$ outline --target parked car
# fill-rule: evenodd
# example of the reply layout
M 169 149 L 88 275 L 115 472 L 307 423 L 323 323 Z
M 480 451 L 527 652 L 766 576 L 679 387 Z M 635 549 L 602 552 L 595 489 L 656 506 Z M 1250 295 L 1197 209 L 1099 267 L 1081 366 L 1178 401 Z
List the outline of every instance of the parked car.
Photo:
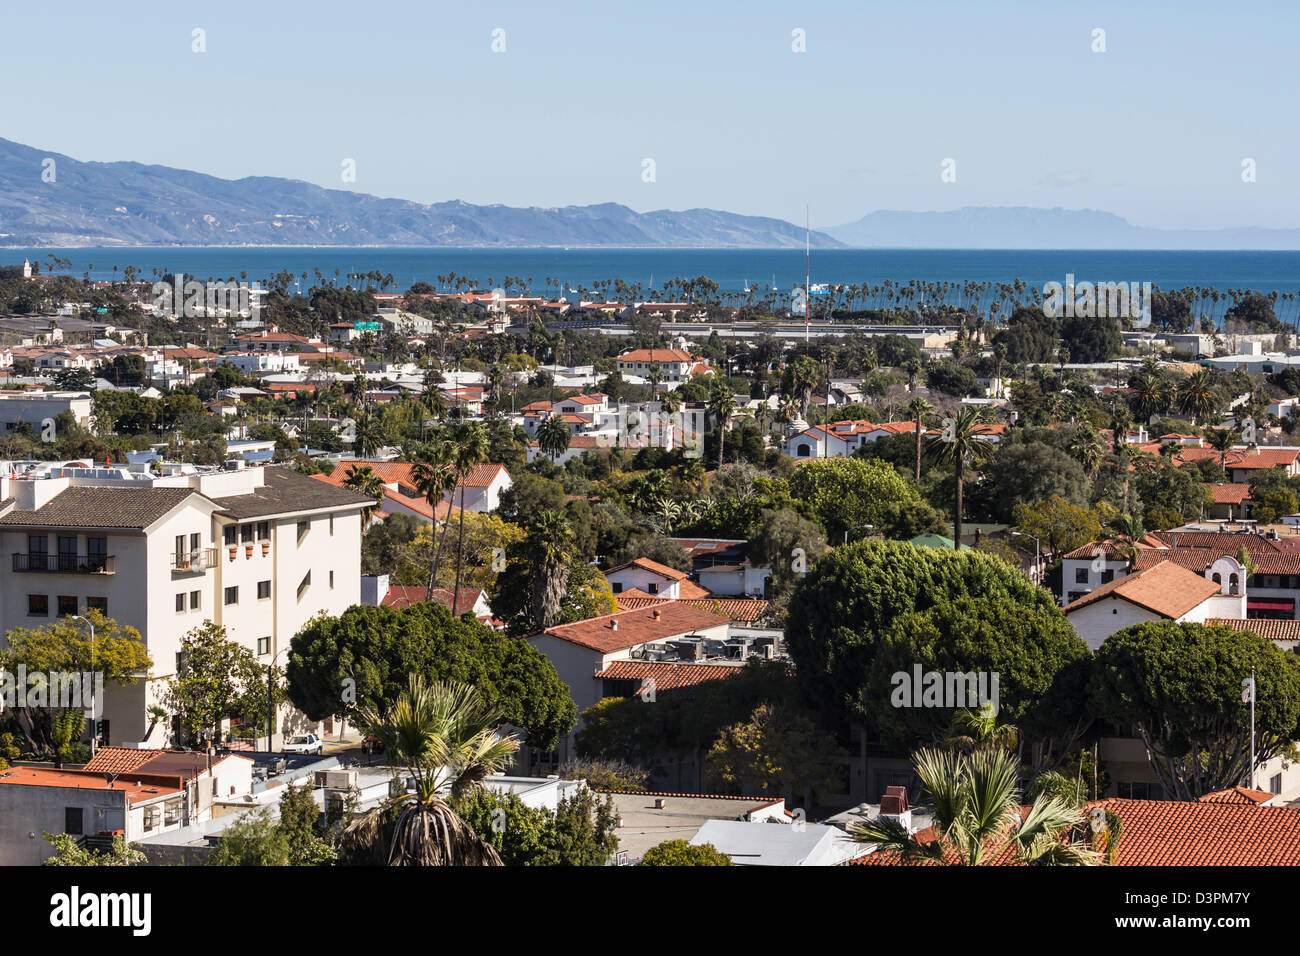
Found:
M 362 744 L 362 748 L 364 752 L 375 754 L 384 752 L 385 748 L 385 744 L 376 736 L 370 735 L 363 738 Z
M 282 748 L 282 752 L 292 754 L 308 754 L 323 755 L 323 740 L 314 734 L 306 734 L 293 736 L 287 740 Z

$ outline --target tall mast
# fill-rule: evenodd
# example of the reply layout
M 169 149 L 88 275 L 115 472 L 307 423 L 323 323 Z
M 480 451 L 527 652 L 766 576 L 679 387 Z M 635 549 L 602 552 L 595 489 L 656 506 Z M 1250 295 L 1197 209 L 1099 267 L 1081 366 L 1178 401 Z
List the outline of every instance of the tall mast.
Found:
M 810 331 L 809 326 L 811 310 L 810 256 L 810 227 L 809 208 L 806 203 L 806 273 L 805 296 L 805 342 L 809 342 Z

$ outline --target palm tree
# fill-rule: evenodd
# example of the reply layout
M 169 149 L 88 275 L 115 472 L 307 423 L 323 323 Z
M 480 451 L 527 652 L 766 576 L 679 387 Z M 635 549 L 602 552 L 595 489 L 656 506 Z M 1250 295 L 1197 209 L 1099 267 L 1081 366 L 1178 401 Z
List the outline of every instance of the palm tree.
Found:
M 1191 415 L 1194 422 L 1199 425 L 1211 416 L 1219 408 L 1220 392 L 1213 373 L 1206 369 L 1201 369 L 1180 383 L 1176 391 L 1176 399 L 1179 410 Z
M 370 465 L 351 466 L 346 473 L 343 483 L 344 487 L 369 497 L 374 501 L 373 505 L 363 509 L 363 525 L 368 524 L 373 514 L 383 500 L 385 493 L 385 486 L 383 480 Z
M 1133 409 L 1138 418 L 1148 424 L 1155 415 L 1164 413 L 1169 409 L 1172 399 L 1172 393 L 1168 380 L 1159 371 L 1155 363 L 1145 362 L 1129 379 L 1130 399 Z
M 1084 422 L 1077 427 L 1070 441 L 1068 448 L 1069 454 L 1082 465 L 1086 473 L 1090 476 L 1095 473 L 1105 455 L 1105 444 L 1100 434 L 1088 423 Z
M 731 388 L 724 384 L 715 382 L 708 401 L 709 412 L 717 416 L 719 440 L 718 467 L 722 468 L 726 428 L 731 417 L 735 412 L 737 407 L 735 395 Z
M 915 434 L 915 481 L 918 487 L 921 479 L 922 445 L 923 427 L 923 414 L 935 407 L 926 399 L 917 395 L 908 403 L 907 408 L 916 425 Z
M 949 462 L 953 464 L 955 476 L 954 549 L 960 552 L 963 521 L 963 495 L 966 463 L 978 466 L 992 442 L 986 430 L 985 412 L 982 406 L 962 406 L 952 418 L 945 419 L 942 434 L 930 440 L 930 449 L 941 462 Z
M 542 512 L 530 525 L 525 542 L 524 554 L 533 572 L 532 612 L 537 627 L 542 630 L 553 626 L 559 619 L 563 600 L 567 590 L 572 552 L 573 533 L 568 523 L 560 513 L 549 510 Z
M 1240 438 L 1240 432 L 1227 428 L 1213 429 L 1208 437 L 1209 445 L 1220 453 L 1220 466 L 1226 468 L 1226 455 L 1236 444 Z
M 421 676 L 411 673 L 407 692 L 385 712 L 366 707 L 358 713 L 357 725 L 383 742 L 390 757 L 407 768 L 415 784 L 415 794 L 405 794 L 355 818 L 343 832 L 344 845 L 376 857 L 382 849 L 383 822 L 391 808 L 403 806 L 385 856 L 389 866 L 425 866 L 502 865 L 498 854 L 459 817 L 443 798 L 444 792 L 453 802 L 481 785 L 485 777 L 503 769 L 518 748 L 517 738 L 497 733 L 502 714 L 487 705 L 472 686 L 455 682 L 426 683 Z
M 466 422 L 458 426 L 453 436 L 453 449 L 451 458 L 457 477 L 457 483 L 461 491 L 456 578 L 451 607 L 454 615 L 457 606 L 462 574 L 464 555 L 463 547 L 464 529 L 464 483 L 470 473 L 480 464 L 488 461 L 489 449 L 486 435 L 481 425 L 475 422 Z
M 549 454 L 554 462 L 559 454 L 565 453 L 570 446 L 571 434 L 568 424 L 564 422 L 562 416 L 551 414 L 538 428 L 537 435 L 539 450 Z
M 437 534 L 437 510 L 445 494 L 454 491 L 458 479 L 451 457 L 451 445 L 444 441 L 428 446 L 422 459 L 415 464 L 412 474 L 416 489 L 430 506 L 432 514 L 431 536 Z M 426 587 L 426 601 L 431 600 L 436 583 L 442 550 L 450 523 L 450 507 L 436 546 L 431 547 L 430 571 Z
M 1077 806 L 1059 798 L 1042 794 L 1035 799 L 1023 821 L 1020 816 L 1020 790 L 1017 783 L 1018 761 L 1012 752 L 988 746 L 969 751 L 924 748 L 913 756 L 915 768 L 934 806 L 933 842 L 920 842 L 898 821 L 886 818 L 853 825 L 848 832 L 853 840 L 894 856 L 902 863 L 969 866 L 1009 864 L 1044 865 L 1098 865 L 1101 857 L 1092 849 L 1069 838 L 1069 831 L 1083 823 L 1083 815 Z

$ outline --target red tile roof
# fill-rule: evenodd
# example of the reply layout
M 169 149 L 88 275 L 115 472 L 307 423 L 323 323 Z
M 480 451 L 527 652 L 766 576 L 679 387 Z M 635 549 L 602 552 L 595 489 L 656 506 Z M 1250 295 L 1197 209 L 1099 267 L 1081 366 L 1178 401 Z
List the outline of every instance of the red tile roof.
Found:
M 1270 803 L 1276 797 L 1273 793 L 1238 786 L 1206 794 L 1198 798 L 1198 802 L 1258 806 Z
M 1118 866 L 1255 866 L 1300 865 L 1300 807 L 1257 806 L 1237 803 L 1160 801 L 1111 799 L 1101 804 L 1119 817 L 1123 825 L 1118 847 Z
M 1269 640 L 1300 642 L 1300 620 L 1240 619 L 1208 618 L 1205 622 L 1207 626 L 1223 626 L 1242 631 L 1249 631 Z
M 697 685 L 708 681 L 725 679 L 735 676 L 743 667 L 739 665 L 635 661 L 614 661 L 594 677 L 599 679 L 639 681 L 652 680 L 656 693 Z
M 695 357 L 686 351 L 667 349 L 642 349 L 631 351 L 617 357 L 620 363 L 680 363 L 695 362 Z
M 1066 615 L 1105 598 L 1117 597 L 1167 618 L 1177 619 L 1220 591 L 1220 585 L 1171 561 L 1162 561 L 1151 568 L 1119 577 L 1068 604 L 1063 610 Z
M 556 626 L 545 630 L 544 634 L 603 653 L 608 653 L 689 633 L 726 624 L 726 616 L 707 609 L 673 600 L 665 600 L 648 607 L 605 615 L 574 623 Z
M 390 586 L 382 602 L 383 607 L 405 608 L 426 602 L 426 588 L 422 586 Z M 454 614 L 458 617 L 464 614 L 473 612 L 476 604 L 484 593 L 482 589 L 469 589 L 462 587 Z M 454 589 L 436 587 L 433 591 L 433 601 L 451 610 Z
M 1216 504 L 1240 504 L 1244 501 L 1251 499 L 1249 483 L 1217 483 L 1210 486 L 1213 500 Z
M 0 785 L 19 785 L 104 791 L 113 790 L 125 793 L 127 803 L 132 804 L 181 793 L 179 777 L 167 782 L 163 782 L 155 777 L 149 780 L 135 780 L 117 779 L 110 783 L 109 778 L 98 772 L 82 770 L 59 770 L 22 766 L 0 772 Z
M 703 598 L 682 599 L 681 603 L 689 604 L 719 612 L 734 621 L 752 622 L 759 619 L 767 612 L 769 601 L 761 599 L 737 598 L 720 598 L 711 596 Z M 661 602 L 665 599 L 633 589 L 616 595 L 620 610 L 632 610 L 646 607 L 656 602 Z

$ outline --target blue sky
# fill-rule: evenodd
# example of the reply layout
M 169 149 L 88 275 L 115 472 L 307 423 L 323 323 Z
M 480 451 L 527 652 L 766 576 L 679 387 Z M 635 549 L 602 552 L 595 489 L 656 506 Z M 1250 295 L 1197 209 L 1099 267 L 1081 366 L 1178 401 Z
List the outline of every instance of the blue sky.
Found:
M 704 206 L 801 222 L 806 202 L 815 227 L 842 224 L 876 209 L 944 210 L 969 205 L 1024 205 L 1106 209 L 1141 225 L 1161 227 L 1296 226 L 1300 216 L 1300 125 L 1294 121 L 1297 5 L 1283 2 L 1022 2 L 677 2 L 334 2 L 66 2 L 22 5 L 5 10 L 5 54 L 0 67 L 0 136 L 85 160 L 130 160 L 187 168 L 228 178 L 267 174 L 412 200 L 549 206 L 614 201 L 642 210 Z M 941 162 L 955 159 L 957 182 L 940 182 Z M 341 182 L 342 161 L 356 160 L 356 183 Z M 1241 163 L 1254 158 L 1257 182 L 1242 183 Z M 492 30 L 505 30 L 505 53 L 492 53 Z M 206 53 L 191 52 L 195 28 L 206 32 Z M 791 50 L 794 29 L 806 31 L 806 53 Z M 1106 53 L 1092 52 L 1095 28 L 1105 29 Z M 655 182 L 641 179 L 645 158 L 655 162 Z

